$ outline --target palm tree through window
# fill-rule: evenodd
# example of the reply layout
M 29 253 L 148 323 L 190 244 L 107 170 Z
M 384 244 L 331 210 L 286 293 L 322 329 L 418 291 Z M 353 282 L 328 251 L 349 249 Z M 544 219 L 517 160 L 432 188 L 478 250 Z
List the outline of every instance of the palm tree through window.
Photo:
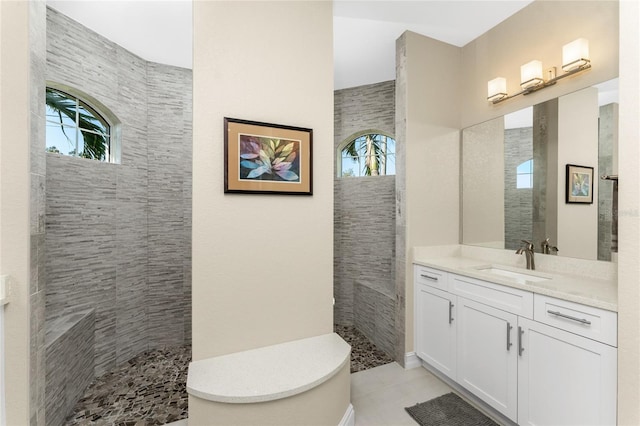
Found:
M 389 136 L 379 133 L 367 133 L 356 137 L 346 143 L 340 151 L 340 159 L 339 176 L 346 177 L 375 176 L 388 175 L 395 175 L 395 140 Z
M 79 98 L 59 90 L 47 87 L 46 92 L 46 151 L 66 155 L 86 158 L 109 162 L 111 147 L 111 126 L 103 116 L 85 102 Z

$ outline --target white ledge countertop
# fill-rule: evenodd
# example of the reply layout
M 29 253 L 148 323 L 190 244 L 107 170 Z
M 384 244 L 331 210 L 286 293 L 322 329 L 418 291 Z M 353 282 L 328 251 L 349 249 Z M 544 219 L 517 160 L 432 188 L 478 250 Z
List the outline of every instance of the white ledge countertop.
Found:
M 414 263 L 420 265 L 477 279 L 495 283 L 532 292 L 607 310 L 617 312 L 617 279 L 596 279 L 587 275 L 567 274 L 555 271 L 528 270 L 481 259 L 470 258 L 456 255 L 439 257 L 425 257 L 419 256 L 414 258 Z M 482 270 L 482 269 L 494 267 L 530 275 L 548 278 L 542 281 L 530 281 L 519 279 L 514 279 Z
M 201 360 L 190 363 L 188 372 L 187 387 L 188 394 L 207 400 L 226 403 L 252 403 L 270 401 L 289 397 L 311 389 L 330 379 L 349 361 L 351 348 L 341 337 L 334 333 L 323 335 Z

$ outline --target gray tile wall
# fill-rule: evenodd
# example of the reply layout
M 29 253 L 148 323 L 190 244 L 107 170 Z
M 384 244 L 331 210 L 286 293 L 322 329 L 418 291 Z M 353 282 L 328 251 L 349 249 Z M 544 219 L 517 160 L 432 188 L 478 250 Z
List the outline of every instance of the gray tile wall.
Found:
M 148 154 L 149 167 L 148 174 L 148 286 L 146 302 L 148 321 L 149 344 L 153 347 L 181 344 L 185 341 L 185 317 L 190 315 L 190 296 L 185 292 L 185 276 L 190 257 L 190 236 L 191 199 L 190 192 L 191 156 L 191 70 L 175 68 L 150 63 L 147 69 L 149 113 L 148 118 Z
M 505 129 L 505 159 L 504 163 L 505 189 L 505 248 L 515 250 L 521 246 L 521 239 L 532 241 L 533 223 L 533 189 L 516 188 L 516 182 L 517 174 L 515 169 L 522 163 L 533 158 L 533 128 Z
M 334 320 L 337 324 L 353 325 L 362 332 L 380 348 L 391 355 L 395 354 L 395 176 L 335 179 L 334 186 L 334 293 L 336 300 L 334 311 Z M 334 131 L 336 152 L 341 143 L 356 133 L 369 130 L 395 134 L 395 81 L 381 83 L 335 91 L 334 97 Z
M 29 6 L 30 100 L 30 115 L 28 120 L 30 128 L 30 177 L 31 181 L 30 198 L 30 286 L 29 290 L 31 315 L 30 320 L 30 425 L 45 425 L 45 297 L 46 285 L 45 262 L 45 200 L 46 184 L 45 143 L 45 109 L 42 101 L 45 97 L 46 35 L 46 7 L 44 1 L 31 1 Z
M 48 250 L 45 265 L 47 273 L 46 318 L 50 324 L 66 309 L 95 309 L 95 374 L 99 375 L 151 347 L 180 344 L 191 341 L 190 272 L 192 111 L 191 106 L 192 79 L 190 70 L 147 62 L 52 9 L 47 9 L 47 80 L 77 89 L 98 100 L 120 120 L 121 146 L 121 164 L 110 164 L 46 153 L 46 237 L 43 245 Z
M 406 188 L 406 173 L 405 169 L 406 159 L 406 132 L 407 112 L 405 107 L 407 103 L 407 74 L 406 63 L 407 59 L 406 48 L 406 32 L 396 40 L 396 105 L 404 106 L 395 110 L 396 146 L 396 170 L 395 235 L 396 257 L 395 262 L 396 266 L 395 271 L 396 292 L 395 305 L 395 333 L 396 337 L 395 354 L 394 359 L 404 366 L 405 348 L 406 322 L 406 266 L 407 256 L 405 200 Z
M 564 176 L 558 176 L 557 168 L 558 158 L 558 99 L 553 99 L 533 106 L 533 157 L 534 161 L 533 192 L 533 208 L 532 215 L 533 219 L 532 240 L 536 245 L 548 238 L 552 245 L 557 245 L 557 232 L 558 188 L 555 182 L 564 181 Z
M 618 104 L 609 104 L 600 107 L 599 112 L 599 150 L 598 175 L 609 175 L 618 173 L 613 168 L 613 155 L 618 151 L 613 149 L 617 144 L 618 108 Z M 595 182 L 598 186 L 598 260 L 611 260 L 612 244 L 613 208 L 614 210 L 613 195 L 613 181 L 603 180 L 599 179 Z
M 94 377 L 94 339 L 95 317 L 93 308 L 83 311 L 66 313 L 59 318 L 49 323 L 46 338 L 46 423 L 52 425 L 61 425 L 65 423 L 65 419 Z
M 47 273 L 46 318 L 49 323 L 70 308 L 95 308 L 95 353 L 96 375 L 101 374 L 116 365 L 116 271 L 117 259 L 116 224 L 116 182 L 117 166 L 84 159 L 64 157 L 56 154 L 47 154 L 47 232 L 45 245 L 47 250 L 46 265 Z

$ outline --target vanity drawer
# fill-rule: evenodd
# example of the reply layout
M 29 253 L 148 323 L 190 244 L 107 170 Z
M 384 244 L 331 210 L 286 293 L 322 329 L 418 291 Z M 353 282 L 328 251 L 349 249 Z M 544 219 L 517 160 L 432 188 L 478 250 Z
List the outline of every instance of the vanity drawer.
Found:
M 450 292 L 462 297 L 500 309 L 526 318 L 533 319 L 533 293 L 526 291 L 502 285 L 463 276 L 451 274 L 450 279 Z
M 562 300 L 542 295 L 536 294 L 534 298 L 534 320 L 543 323 L 616 347 L 617 347 L 617 313 L 572 302 Z
M 419 265 L 414 265 L 414 281 L 419 284 L 422 284 L 437 288 L 448 292 L 448 273 L 443 271 Z

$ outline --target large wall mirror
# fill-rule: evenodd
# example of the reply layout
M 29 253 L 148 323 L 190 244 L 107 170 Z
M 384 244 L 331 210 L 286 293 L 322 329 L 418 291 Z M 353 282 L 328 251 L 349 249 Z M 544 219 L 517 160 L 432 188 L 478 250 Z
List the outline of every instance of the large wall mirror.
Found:
M 616 79 L 593 86 L 463 130 L 462 137 L 462 244 L 517 250 L 525 239 L 534 243 L 537 252 L 593 260 L 611 260 L 617 251 L 617 153 L 618 83 Z M 580 182 L 589 197 L 580 200 L 588 202 L 567 202 L 567 191 L 572 194 L 573 169 L 567 175 L 567 165 L 581 166 L 583 171 L 593 169 L 593 174 L 579 174 Z

